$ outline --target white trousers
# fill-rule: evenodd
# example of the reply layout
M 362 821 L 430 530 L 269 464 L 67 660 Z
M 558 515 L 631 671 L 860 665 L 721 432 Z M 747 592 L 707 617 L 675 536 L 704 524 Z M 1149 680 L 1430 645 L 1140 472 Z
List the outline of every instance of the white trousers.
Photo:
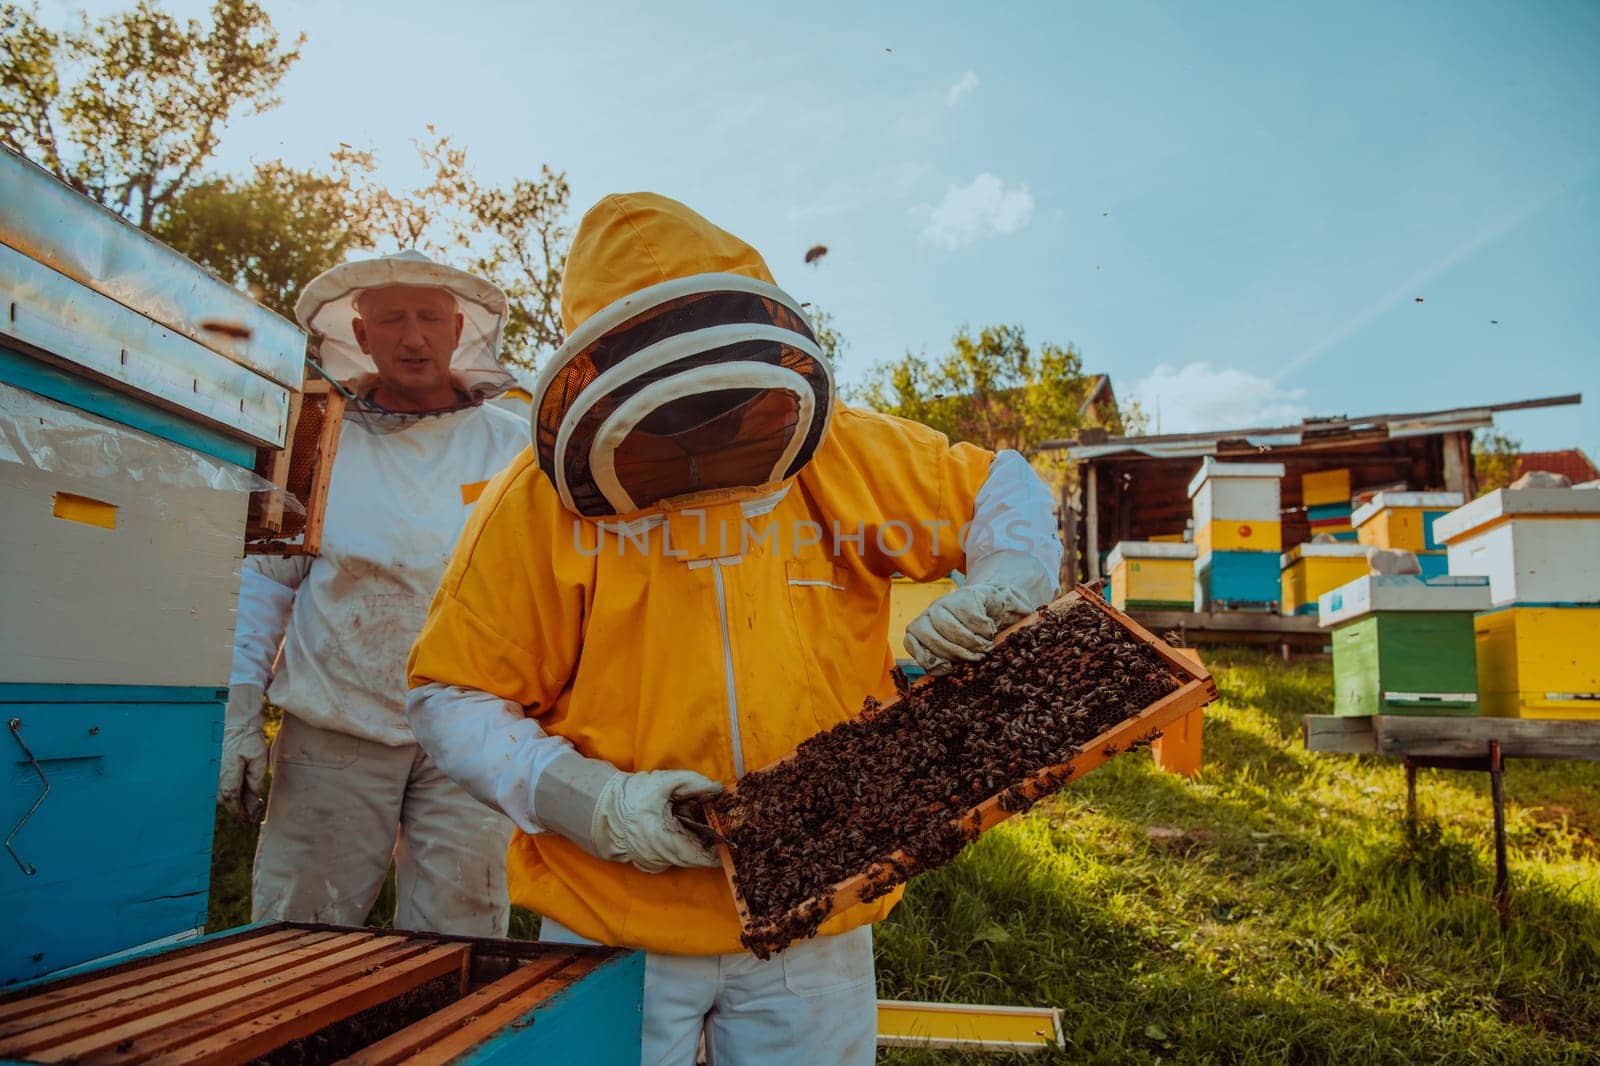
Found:
M 396 866 L 396 928 L 503 938 L 510 918 L 504 861 L 513 826 L 509 819 L 478 802 L 442 772 L 418 745 L 391 747 L 311 725 L 287 713 L 271 752 L 272 779 L 266 816 L 255 855 L 252 908 L 254 918 L 361 926 L 379 895 L 392 858 Z
M 876 996 L 871 926 L 863 926 L 846 933 L 799 942 L 765 962 L 746 952 L 702 957 L 646 953 L 641 1066 L 692 1066 L 703 1043 L 708 1066 L 813 1066 L 862 1066 L 876 1060 Z M 554 942 L 593 943 L 544 918 L 539 939 Z

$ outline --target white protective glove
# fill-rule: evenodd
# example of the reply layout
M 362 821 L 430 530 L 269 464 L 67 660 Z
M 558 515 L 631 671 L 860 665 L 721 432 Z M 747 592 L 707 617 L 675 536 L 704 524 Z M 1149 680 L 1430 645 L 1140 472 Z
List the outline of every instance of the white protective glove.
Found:
M 659 873 L 671 867 L 717 867 L 721 863 L 715 851 L 678 822 L 671 807 L 674 801 L 706 800 L 723 792 L 722 784 L 687 769 L 625 773 L 607 763 L 571 752 L 555 760 L 540 773 L 534 792 L 534 809 L 541 825 L 568 838 L 586 853 L 607 861 L 627 861 L 645 873 Z
M 267 749 L 264 732 L 263 688 L 252 684 L 237 684 L 230 687 L 225 716 L 218 790 L 218 804 L 239 821 L 257 820 L 261 812 L 261 801 L 267 764 Z
M 957 661 L 977 661 L 993 648 L 993 638 L 1003 629 L 1051 600 L 1056 584 L 1044 565 L 1031 555 L 1020 551 L 996 551 L 972 563 L 963 586 L 937 599 L 907 626 L 904 644 L 907 650 L 929 674 L 946 674 Z

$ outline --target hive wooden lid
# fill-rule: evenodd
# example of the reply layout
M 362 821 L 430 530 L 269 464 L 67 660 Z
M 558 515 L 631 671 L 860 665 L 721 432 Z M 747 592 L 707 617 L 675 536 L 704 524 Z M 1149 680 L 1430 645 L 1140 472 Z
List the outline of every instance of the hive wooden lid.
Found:
M 1325 628 L 1378 612 L 1458 612 L 1475 613 L 1490 608 L 1489 578 L 1478 576 L 1444 576 L 1426 580 L 1413 576 L 1371 575 L 1354 580 L 1318 597 L 1319 626 Z
M 1436 541 L 1449 543 L 1497 521 L 1522 517 L 1541 519 L 1561 518 L 1582 519 L 1600 519 L 1600 491 L 1583 488 L 1531 488 L 1522 490 L 1503 489 L 1487 494 L 1436 519 L 1433 531 Z
M 1198 551 L 1195 545 L 1190 543 L 1134 541 L 1120 541 L 1113 547 L 1107 558 L 1107 570 L 1115 569 L 1122 560 L 1137 558 L 1189 560 L 1197 558 Z
M 1463 494 L 1456 492 L 1379 492 L 1367 503 L 1356 509 L 1351 516 L 1351 526 L 1359 527 L 1384 510 L 1402 508 L 1441 510 L 1460 507 L 1463 502 Z
M 1320 543 L 1307 542 L 1295 545 L 1281 556 L 1281 565 L 1285 568 L 1301 558 L 1364 558 L 1373 546 L 1351 542 Z
M 1282 479 L 1287 471 L 1283 463 L 1231 462 L 1219 462 L 1208 456 L 1188 486 L 1188 495 L 1191 499 L 1208 480 L 1235 478 L 1261 478 Z

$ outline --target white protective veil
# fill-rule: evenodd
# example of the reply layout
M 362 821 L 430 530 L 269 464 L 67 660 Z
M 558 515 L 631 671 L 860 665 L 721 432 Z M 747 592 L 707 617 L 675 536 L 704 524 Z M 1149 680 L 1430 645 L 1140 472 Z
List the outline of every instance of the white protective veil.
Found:
M 376 366 L 356 341 L 351 324 L 357 313 L 354 300 L 364 291 L 398 285 L 440 288 L 454 295 L 464 321 L 462 334 L 451 360 L 452 379 L 474 402 L 496 396 L 515 383 L 514 377 L 497 361 L 507 314 L 506 294 L 492 282 L 434 261 L 419 251 L 409 250 L 392 255 L 340 264 L 319 275 L 304 287 L 295 305 L 296 318 L 318 341 L 321 367 L 336 381 L 352 385 L 358 396 L 376 374 Z

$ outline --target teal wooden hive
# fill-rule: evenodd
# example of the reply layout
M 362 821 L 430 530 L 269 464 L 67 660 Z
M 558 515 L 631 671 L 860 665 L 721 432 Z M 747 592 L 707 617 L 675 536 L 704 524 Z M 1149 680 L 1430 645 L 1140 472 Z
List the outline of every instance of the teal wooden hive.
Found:
M 1472 577 L 1447 577 L 1424 580 L 1418 577 L 1372 575 L 1353 581 L 1319 597 L 1319 623 L 1332 631 L 1336 716 L 1404 715 L 1474 716 L 1480 714 L 1473 614 L 1490 606 L 1487 579 Z
M 0 151 L 0 493 L 0 739 L 9 767 L 0 792 L 0 984 L 25 980 L 117 952 L 198 935 L 206 923 L 212 827 L 240 566 L 257 448 L 282 448 L 291 394 L 301 385 L 305 335 L 296 327 L 11 152 Z

